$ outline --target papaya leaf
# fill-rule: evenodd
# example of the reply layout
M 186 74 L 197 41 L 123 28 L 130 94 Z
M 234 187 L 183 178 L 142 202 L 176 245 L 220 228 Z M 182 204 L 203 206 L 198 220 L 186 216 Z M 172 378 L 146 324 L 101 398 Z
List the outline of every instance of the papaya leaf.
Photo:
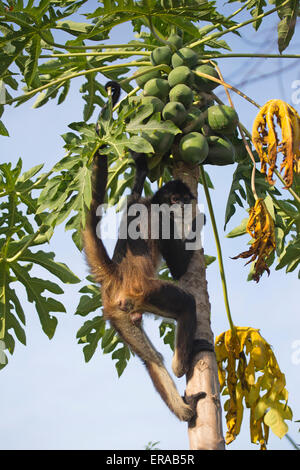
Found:
M 232 230 L 225 236 L 228 238 L 234 238 L 242 235 L 246 233 L 246 227 L 248 222 L 248 218 L 244 218 L 240 224 L 240 225 L 236 227 Z
M 39 251 L 34 253 L 28 250 L 20 256 L 20 261 L 32 262 L 38 264 L 57 277 L 63 282 L 72 284 L 80 282 L 80 279 L 63 263 L 58 262 L 54 261 L 55 254 L 51 252 L 48 253 L 43 251 Z
M 296 239 L 289 241 L 284 250 L 281 254 L 278 261 L 279 261 L 275 269 L 277 270 L 281 269 L 285 267 L 286 268 L 286 272 L 289 272 L 294 271 L 299 264 L 300 262 L 300 241 L 299 239 Z
M 46 335 L 51 339 L 55 332 L 57 324 L 57 318 L 51 315 L 52 312 L 65 312 L 65 308 L 63 304 L 52 298 L 45 298 L 40 294 L 45 290 L 51 289 L 50 284 L 49 287 L 47 281 L 43 282 L 39 279 L 30 277 L 27 270 L 18 263 L 11 263 L 11 268 L 19 281 L 23 284 L 26 290 L 28 301 L 34 303 L 41 323 L 42 328 Z
M 0 119 L 0 135 L 7 136 L 8 138 L 9 134 L 9 133 L 2 121 Z
M 294 34 L 297 18 L 300 11 L 299 4 L 299 0 L 290 0 L 283 8 L 281 5 L 282 1 L 276 0 L 276 6 L 278 6 L 278 14 L 281 20 L 278 26 L 278 49 L 281 54 L 288 46 Z
M 30 44 L 28 48 L 29 56 L 25 63 L 24 76 L 26 82 L 29 87 L 30 87 L 34 79 L 37 77 L 38 61 L 41 51 L 41 40 L 40 36 L 37 34 L 31 38 L 31 40 Z

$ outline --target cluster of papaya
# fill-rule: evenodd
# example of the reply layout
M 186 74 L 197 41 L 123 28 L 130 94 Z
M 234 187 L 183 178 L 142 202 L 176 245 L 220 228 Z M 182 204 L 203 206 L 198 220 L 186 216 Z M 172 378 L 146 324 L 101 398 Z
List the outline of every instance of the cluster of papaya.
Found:
M 200 61 L 197 53 L 190 48 L 184 47 L 182 37 L 173 33 L 168 39 L 169 45 L 158 47 L 151 52 L 151 62 L 154 66 L 139 67 L 136 82 L 143 91 L 139 97 L 139 104 L 144 105 L 152 105 L 154 113 L 160 113 L 163 121 L 172 121 L 182 132 L 175 137 L 172 133 L 157 130 L 152 133 L 143 133 L 142 136 L 150 142 L 155 151 L 156 158 L 160 161 L 171 154 L 173 158 L 192 164 L 228 165 L 234 163 L 236 154 L 235 145 L 238 141 L 237 132 L 238 116 L 234 109 L 225 105 L 216 105 L 210 93 L 219 84 L 196 73 L 204 73 L 212 77 L 219 78 L 217 71 L 213 66 Z M 159 65 L 165 65 L 168 73 L 154 67 Z

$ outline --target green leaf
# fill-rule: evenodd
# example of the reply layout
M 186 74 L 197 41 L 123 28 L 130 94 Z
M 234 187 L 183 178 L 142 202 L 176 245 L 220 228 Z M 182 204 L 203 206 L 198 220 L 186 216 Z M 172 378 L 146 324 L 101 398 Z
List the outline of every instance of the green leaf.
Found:
M 163 321 L 160 325 L 159 329 L 160 337 L 163 337 L 164 344 L 168 344 L 170 347 L 172 351 L 174 351 L 175 337 L 175 327 L 174 323 Z
M 7 324 L 6 326 L 7 330 L 13 329 L 16 336 L 19 341 L 24 345 L 26 345 L 26 337 L 24 329 L 22 327 L 14 315 L 10 313 L 7 317 Z
M 289 242 L 282 253 L 279 258 L 279 262 L 275 269 L 278 270 L 284 268 L 282 267 L 286 267 L 286 272 L 290 272 L 294 270 L 298 265 L 300 262 L 300 239 L 296 239 L 294 240 Z
M 106 330 L 102 338 L 101 346 L 103 350 L 109 346 L 110 346 L 113 341 L 115 342 L 116 338 L 116 331 L 113 329 L 115 328 L 110 328 Z
M 55 254 L 51 252 L 47 253 L 43 251 L 39 251 L 34 253 L 28 250 L 18 259 L 21 261 L 26 261 L 31 263 L 35 263 L 43 267 L 61 280 L 65 283 L 70 283 L 72 284 L 80 282 L 80 279 L 70 270 L 66 264 L 59 262 L 54 261 Z
M 18 178 L 17 182 L 22 183 L 26 182 L 26 181 L 34 176 L 43 168 L 44 164 L 43 163 L 33 167 L 29 170 L 25 172 Z
M 66 20 L 62 21 L 58 21 L 55 27 L 71 34 L 75 36 L 79 36 L 81 32 L 82 33 L 88 33 L 92 30 L 94 29 L 93 25 L 88 23 L 82 23 L 76 22 L 72 20 Z M 95 39 L 96 41 L 96 38 L 92 38 Z
M 44 287 L 39 287 L 37 282 L 33 282 L 35 278 L 31 278 L 28 274 L 27 270 L 23 267 L 17 263 L 11 263 L 11 267 L 13 270 L 19 282 L 23 284 L 26 290 L 27 294 L 28 301 L 34 303 L 42 326 L 42 328 L 46 335 L 51 339 L 55 332 L 57 324 L 57 318 L 51 315 L 50 316 L 50 312 L 65 312 L 64 306 L 59 302 L 51 298 L 46 298 L 40 295 L 44 289 Z
M 119 348 L 118 350 L 114 351 L 112 355 L 112 359 L 116 359 L 117 360 L 116 364 L 116 368 L 118 373 L 118 377 L 120 377 L 125 369 L 127 365 L 128 360 L 130 359 L 130 351 L 127 345 L 124 344 L 123 347 Z
M 282 1 L 276 0 L 276 6 L 279 7 L 278 14 L 281 20 L 278 26 L 278 49 L 281 54 L 288 46 L 294 34 L 297 18 L 299 14 L 300 9 L 299 4 L 299 0 L 290 0 L 287 5 L 281 8 Z
M 216 259 L 216 257 L 214 256 L 204 255 L 205 261 L 205 263 L 206 267 L 213 263 Z
M 153 153 L 154 151 L 153 147 L 152 146 L 147 140 L 140 136 L 131 136 L 129 140 L 128 138 L 124 144 L 125 147 L 127 147 L 135 152 L 140 153 Z
M 181 133 L 181 130 L 171 121 L 165 121 L 161 120 L 160 113 L 154 113 L 147 123 L 143 124 L 143 119 L 141 119 L 141 116 L 135 116 L 130 122 L 125 129 L 129 132 L 135 133 L 142 132 L 151 133 L 157 131 L 164 131 L 175 135 Z
M 97 294 L 92 297 L 85 295 L 81 296 L 80 301 L 77 307 L 75 314 L 78 315 L 85 316 L 89 314 L 91 312 L 99 309 L 102 305 L 101 299 L 100 290 L 98 290 Z
M 13 289 L 10 288 L 9 290 L 9 294 L 10 298 L 14 305 L 15 312 L 17 313 L 18 317 L 23 324 L 25 325 L 26 321 L 24 312 L 18 297 Z
M 251 10 L 251 14 L 253 18 L 257 18 L 260 14 L 262 14 L 266 5 L 266 4 L 265 0 L 257 0 L 254 2 L 250 2 L 250 6 L 248 6 L 248 9 L 252 7 L 254 4 L 254 8 Z M 260 19 L 252 23 L 253 26 L 256 31 L 257 31 L 262 22 L 262 18 L 260 18 Z
M 95 352 L 99 341 L 103 335 L 105 330 L 105 322 L 102 317 L 97 316 L 91 320 L 86 321 L 82 327 L 81 327 L 77 333 L 77 338 L 81 338 L 81 342 L 89 343 L 84 346 L 83 351 L 86 363 L 91 359 Z
M 40 36 L 37 34 L 32 37 L 31 42 L 29 48 L 29 58 L 25 61 L 24 77 L 27 84 L 30 87 L 33 81 L 37 76 L 38 62 L 39 57 L 41 53 L 41 40 Z
M 0 119 L 0 135 L 6 136 L 9 137 L 9 133 L 2 121 Z
M 246 233 L 247 233 L 246 228 L 248 222 L 248 218 L 244 218 L 240 224 L 240 225 L 236 227 L 232 230 L 225 236 L 228 238 L 234 238 L 242 235 Z

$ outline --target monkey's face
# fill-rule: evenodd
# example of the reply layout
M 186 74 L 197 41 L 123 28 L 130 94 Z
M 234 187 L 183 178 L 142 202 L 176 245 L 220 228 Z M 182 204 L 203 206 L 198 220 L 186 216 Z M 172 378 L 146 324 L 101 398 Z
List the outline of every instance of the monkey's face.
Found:
M 190 204 L 192 200 L 194 197 L 190 197 L 193 196 L 189 193 L 182 194 L 178 193 L 174 193 L 176 194 L 171 194 L 168 201 L 169 205 L 177 204 L 181 206 L 182 207 L 186 204 Z

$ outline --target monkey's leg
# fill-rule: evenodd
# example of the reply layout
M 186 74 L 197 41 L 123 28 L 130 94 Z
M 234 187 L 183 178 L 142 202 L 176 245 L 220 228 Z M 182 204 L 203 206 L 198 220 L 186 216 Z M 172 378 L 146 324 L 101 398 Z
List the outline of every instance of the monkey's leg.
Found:
M 172 379 L 164 366 L 161 355 L 156 351 L 149 339 L 138 322 L 133 322 L 129 314 L 125 314 L 122 312 L 110 319 L 111 323 L 123 339 L 136 354 L 141 358 L 145 365 L 156 389 L 171 411 L 182 421 L 190 421 L 196 412 L 191 405 L 186 404 L 178 392 Z
M 194 335 L 196 328 L 196 304 L 193 296 L 176 286 L 166 282 L 155 283 L 154 289 L 147 295 L 145 300 L 146 304 L 146 310 L 167 318 L 174 318 L 177 322 L 175 349 L 172 365 L 173 372 L 178 377 L 183 376 L 188 370 L 189 366 L 190 356 L 192 351 Z

